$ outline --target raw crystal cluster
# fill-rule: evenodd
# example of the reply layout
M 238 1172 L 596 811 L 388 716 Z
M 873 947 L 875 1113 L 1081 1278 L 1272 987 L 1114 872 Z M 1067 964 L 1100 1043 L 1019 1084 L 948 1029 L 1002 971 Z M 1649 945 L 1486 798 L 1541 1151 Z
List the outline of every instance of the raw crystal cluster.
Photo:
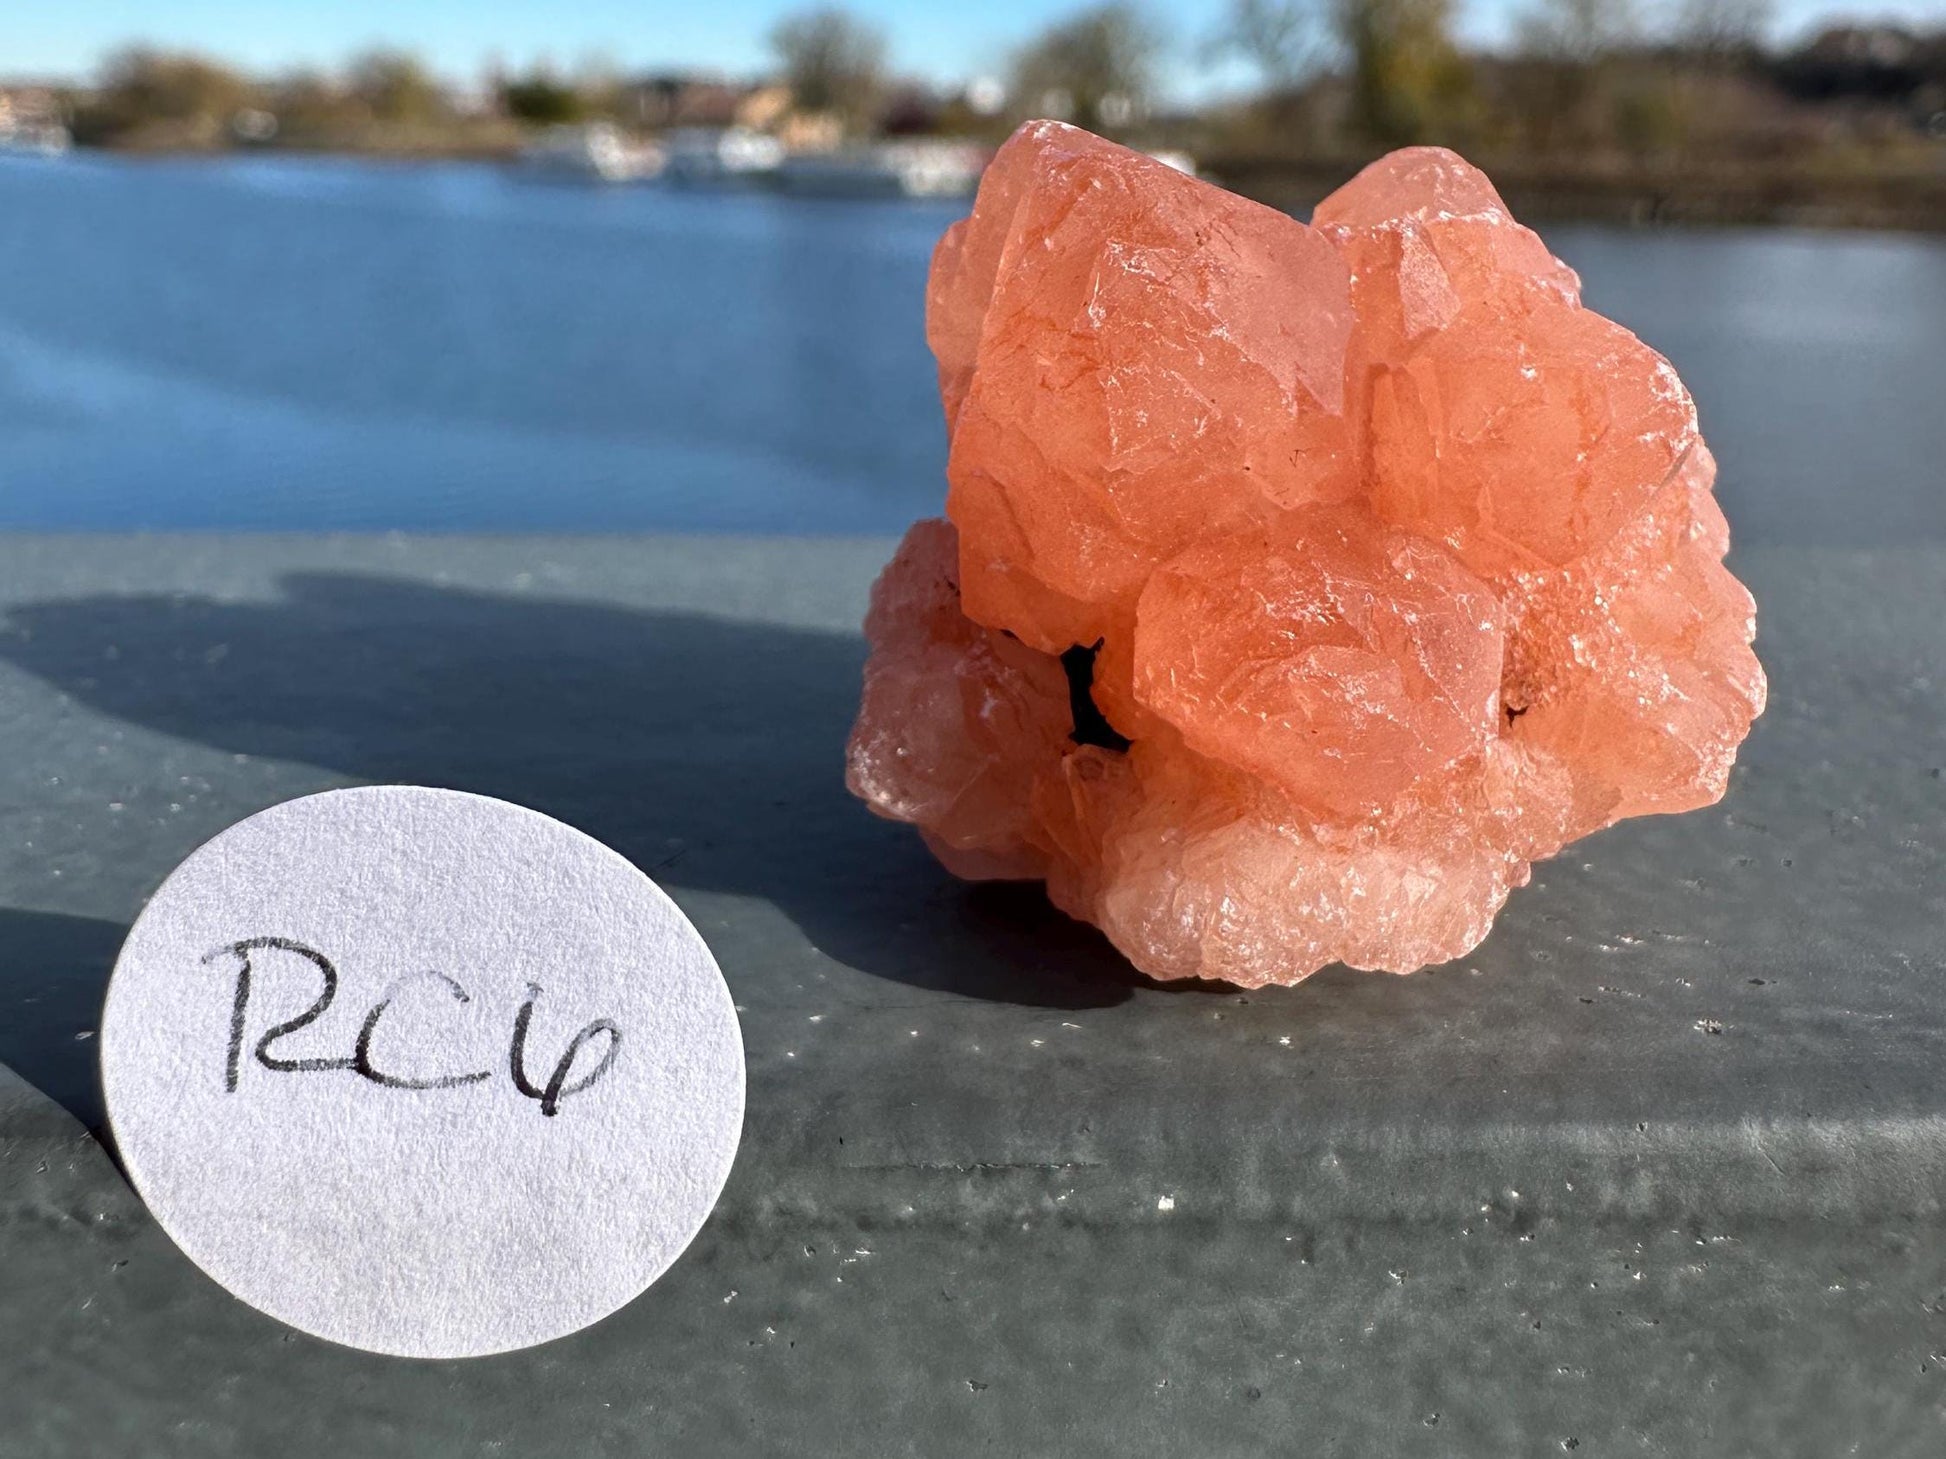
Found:
M 1380 160 L 1319 206 L 1310 227 L 1066 125 L 1038 121 L 1020 130 L 991 164 L 970 217 L 947 231 L 933 260 L 927 321 L 951 437 L 948 518 L 915 524 L 873 591 L 863 703 L 848 751 L 849 786 L 879 814 L 916 824 L 944 865 L 965 878 L 1042 878 L 1058 906 L 1098 926 L 1145 973 L 1247 985 L 1296 982 L 1327 963 L 1407 972 L 1472 950 L 1532 861 L 1622 817 L 1711 804 L 1765 695 L 1749 594 L 1721 565 L 1728 539 L 1690 397 L 1666 360 L 1579 301 L 1579 279 L 1510 216 L 1486 177 L 1450 151 L 1411 148 Z

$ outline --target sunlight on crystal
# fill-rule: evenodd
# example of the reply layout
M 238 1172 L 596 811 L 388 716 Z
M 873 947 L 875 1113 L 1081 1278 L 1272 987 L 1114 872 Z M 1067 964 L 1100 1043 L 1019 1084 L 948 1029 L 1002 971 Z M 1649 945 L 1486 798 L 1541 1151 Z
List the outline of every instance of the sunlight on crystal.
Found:
M 989 168 L 970 218 L 949 229 L 935 253 L 927 317 L 950 434 L 948 517 L 914 525 L 873 591 L 864 697 L 848 751 L 848 784 L 879 814 L 916 824 L 943 865 L 963 878 L 1043 879 L 1055 904 L 1101 928 L 1144 973 L 1254 985 L 1296 982 L 1330 962 L 1406 973 L 1475 948 L 1532 862 L 1617 819 L 1714 803 L 1765 693 L 1749 594 L 1721 565 L 1729 541 L 1690 397 L 1666 362 L 1624 329 L 1580 305 L 1578 278 L 1510 215 L 1484 175 L 1447 150 L 1415 147 L 1379 160 L 1320 206 L 1310 227 L 1067 125 L 1023 126 Z

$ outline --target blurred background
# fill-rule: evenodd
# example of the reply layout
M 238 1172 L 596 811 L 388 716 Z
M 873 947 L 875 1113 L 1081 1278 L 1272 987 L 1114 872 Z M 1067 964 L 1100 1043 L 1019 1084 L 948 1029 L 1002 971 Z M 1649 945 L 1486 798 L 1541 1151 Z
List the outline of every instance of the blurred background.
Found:
M 929 249 L 970 196 L 986 156 L 1023 117 L 1063 116 L 1300 216 L 1366 161 L 1401 143 L 1443 142 L 1488 168 L 1517 212 L 1585 276 L 1588 300 L 1671 356 L 1697 395 L 1739 541 L 1869 543 L 1946 536 L 1946 2 L 1890 0 L 1853 10 L 1822 0 L 1213 0 L 1174 4 L 797 7 L 743 0 L 701 6 L 592 0 L 571 10 L 514 0 L 180 0 L 10 7 L 0 21 L 0 528 L 893 532 L 941 502 L 944 443 L 921 319 Z

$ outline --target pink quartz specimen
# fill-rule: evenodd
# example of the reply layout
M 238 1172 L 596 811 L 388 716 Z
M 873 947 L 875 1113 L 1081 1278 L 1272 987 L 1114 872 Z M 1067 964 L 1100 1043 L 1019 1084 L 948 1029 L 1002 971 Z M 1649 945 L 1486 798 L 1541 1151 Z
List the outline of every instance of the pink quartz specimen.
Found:
M 1484 175 L 1447 150 L 1417 147 L 1382 158 L 1318 207 L 1310 227 L 1067 125 L 1027 124 L 994 158 L 969 218 L 948 230 L 934 256 L 927 321 L 951 437 L 948 518 L 916 523 L 873 590 L 863 702 L 848 750 L 849 787 L 880 814 L 916 824 L 943 865 L 965 878 L 1042 878 L 1058 906 L 1097 925 L 1146 974 L 1253 985 L 1296 982 L 1330 962 L 1405 973 L 1470 951 L 1534 861 L 1619 818 L 1714 803 L 1765 693 L 1749 594 L 1721 565 L 1728 539 L 1690 397 L 1666 360 L 1579 301 L 1579 279 L 1511 216 Z

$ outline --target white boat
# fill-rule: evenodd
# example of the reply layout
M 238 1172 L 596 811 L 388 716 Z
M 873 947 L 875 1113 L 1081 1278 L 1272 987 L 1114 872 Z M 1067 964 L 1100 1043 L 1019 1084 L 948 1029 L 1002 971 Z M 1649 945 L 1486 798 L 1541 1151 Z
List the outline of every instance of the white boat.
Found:
M 64 154 L 71 148 L 71 137 L 66 127 L 53 123 L 10 123 L 0 124 L 0 155 L 9 155 L 39 157 L 56 157 Z
M 788 191 L 823 196 L 858 197 L 964 197 L 975 191 L 988 155 L 985 149 L 970 144 L 933 140 L 911 140 L 862 145 L 825 152 L 804 152 L 788 156 L 778 171 L 779 184 Z
M 678 184 L 696 186 L 763 183 L 772 180 L 784 158 L 784 148 L 776 138 L 746 127 L 687 127 L 666 132 L 662 138 L 667 180 Z
M 610 122 L 566 124 L 548 128 L 520 151 L 518 162 L 524 168 L 541 176 L 606 183 L 634 182 L 655 176 L 664 166 L 663 152 L 652 144 L 633 140 Z

